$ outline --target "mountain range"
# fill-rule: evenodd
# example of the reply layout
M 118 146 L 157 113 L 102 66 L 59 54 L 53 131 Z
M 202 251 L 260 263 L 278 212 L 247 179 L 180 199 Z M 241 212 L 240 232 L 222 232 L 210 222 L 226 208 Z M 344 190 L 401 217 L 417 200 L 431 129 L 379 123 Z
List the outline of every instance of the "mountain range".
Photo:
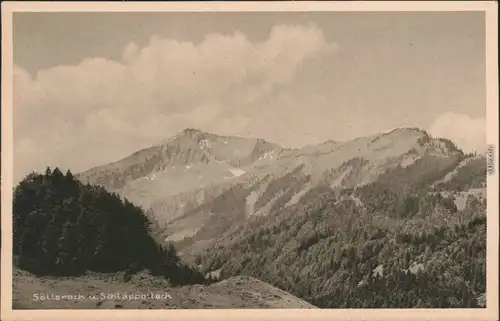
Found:
M 415 172 L 414 177 L 393 181 L 392 184 L 415 184 L 429 175 L 436 179 L 433 183 L 450 180 L 456 170 L 483 156 L 468 157 L 449 140 L 431 137 L 427 132 L 417 128 L 399 128 L 392 131 L 342 142 L 330 140 L 318 145 L 295 149 L 284 148 L 263 139 L 222 136 L 189 128 L 159 144 L 139 151 L 113 163 L 93 168 L 76 176 L 82 181 L 100 185 L 127 198 L 146 209 L 155 224 L 155 233 L 164 241 L 175 241 L 182 247 L 198 243 L 208 246 L 219 237 L 250 217 L 270 215 L 298 203 L 313 199 L 320 192 L 356 188 L 387 177 L 387 173 L 405 169 Z M 359 206 L 364 207 L 358 197 L 350 196 Z
M 179 298 L 190 297 L 192 302 L 186 306 L 172 301 L 171 307 L 244 307 L 246 298 L 253 300 L 249 307 L 389 308 L 416 307 L 425 308 L 484 307 L 486 286 L 486 163 L 484 155 L 466 154 L 449 140 L 433 137 L 420 128 L 398 128 L 391 131 L 345 141 L 328 140 L 320 144 L 291 149 L 262 139 L 218 135 L 189 128 L 160 143 L 138 151 L 120 160 L 74 175 L 69 171 L 64 175 L 57 169 L 47 168 L 45 174 L 30 174 L 16 188 L 15 208 L 18 266 L 38 274 L 32 283 L 41 289 L 51 280 L 42 271 L 74 276 L 67 279 L 56 278 L 51 286 L 79 287 L 91 281 L 106 289 L 108 283 L 99 281 L 106 275 L 84 276 L 81 269 L 105 274 L 118 266 L 125 267 L 128 281 L 113 283 L 118 289 L 135 289 L 128 279 L 145 267 L 144 277 L 162 288 L 162 274 L 173 284 L 189 284 L 200 281 L 200 286 L 168 286 Z M 16 279 L 16 304 L 26 308 L 38 306 L 20 300 L 27 295 L 25 283 L 32 277 L 21 273 Z M 221 301 L 204 299 L 210 293 L 219 297 Z M 89 255 L 97 245 L 101 251 Z M 67 221 L 61 228 L 56 221 Z M 122 241 L 123 233 L 128 233 L 127 239 Z

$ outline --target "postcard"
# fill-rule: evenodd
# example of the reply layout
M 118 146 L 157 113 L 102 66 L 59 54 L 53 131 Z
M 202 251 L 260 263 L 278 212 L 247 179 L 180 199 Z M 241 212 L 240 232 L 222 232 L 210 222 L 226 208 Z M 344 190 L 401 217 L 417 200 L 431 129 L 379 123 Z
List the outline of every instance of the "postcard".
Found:
M 2 199 L 1 320 L 93 320 L 97 319 L 240 320 L 498 320 L 498 6 L 494 1 L 398 2 L 263 1 L 252 2 L 2 2 Z

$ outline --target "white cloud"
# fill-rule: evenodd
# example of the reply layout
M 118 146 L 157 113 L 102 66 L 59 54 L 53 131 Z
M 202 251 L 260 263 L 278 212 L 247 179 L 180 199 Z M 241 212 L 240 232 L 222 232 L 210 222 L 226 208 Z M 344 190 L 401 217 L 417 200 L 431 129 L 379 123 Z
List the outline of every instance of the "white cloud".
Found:
M 278 89 L 285 87 L 294 81 L 296 74 L 304 62 L 336 49 L 336 45 L 327 43 L 321 30 L 314 25 L 302 26 L 292 26 L 280 25 L 272 29 L 267 40 L 259 43 L 252 43 L 242 34 L 237 32 L 231 35 L 211 34 L 198 44 L 151 36 L 149 44 L 142 48 L 132 42 L 124 48 L 121 61 L 113 61 L 100 58 L 89 58 L 76 65 L 55 67 L 40 71 L 33 78 L 17 65 L 14 72 L 14 113 L 16 177 L 32 170 L 40 170 L 47 165 L 61 165 L 78 171 L 110 161 L 165 138 L 186 127 L 201 125 L 227 132 L 236 132 L 249 122 L 242 114 L 234 121 L 221 119 L 220 115 L 231 115 L 241 106 L 259 106 L 259 102 Z
M 429 133 L 436 137 L 440 137 L 449 139 L 456 143 L 458 147 L 467 152 L 475 151 L 482 154 L 486 149 L 486 122 L 484 118 L 472 118 L 467 115 L 452 112 L 448 112 L 439 116 L 429 128 Z

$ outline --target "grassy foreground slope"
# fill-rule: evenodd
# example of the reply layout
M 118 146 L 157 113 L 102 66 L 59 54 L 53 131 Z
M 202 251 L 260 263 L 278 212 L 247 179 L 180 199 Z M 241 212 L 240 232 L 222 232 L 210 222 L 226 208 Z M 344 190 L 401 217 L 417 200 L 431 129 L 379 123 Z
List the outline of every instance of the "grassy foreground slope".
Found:
M 13 309 L 112 309 L 116 308 L 133 309 L 179 309 L 246 308 L 316 308 L 316 307 L 292 295 L 253 278 L 247 277 L 236 277 L 208 285 L 194 284 L 196 285 L 173 286 L 164 279 L 142 272 L 135 274 L 126 282 L 119 275 L 99 274 L 88 274 L 76 277 L 38 277 L 26 271 L 15 270 L 14 277 Z M 86 298 L 69 298 L 68 295 L 78 294 Z M 50 295 L 67 295 L 58 300 Z M 89 296 L 96 296 L 93 300 Z

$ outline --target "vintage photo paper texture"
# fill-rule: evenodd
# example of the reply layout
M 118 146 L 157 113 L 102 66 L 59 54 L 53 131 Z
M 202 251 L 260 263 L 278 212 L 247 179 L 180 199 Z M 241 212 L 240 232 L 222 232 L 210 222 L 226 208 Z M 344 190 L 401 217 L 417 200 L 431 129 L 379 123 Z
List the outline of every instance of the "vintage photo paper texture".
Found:
M 496 2 L 280 2 L 98 3 L 11 2 L 2 4 L 2 279 L 1 320 L 123 319 L 220 320 L 443 319 L 496 320 L 498 316 L 498 75 L 497 7 Z

